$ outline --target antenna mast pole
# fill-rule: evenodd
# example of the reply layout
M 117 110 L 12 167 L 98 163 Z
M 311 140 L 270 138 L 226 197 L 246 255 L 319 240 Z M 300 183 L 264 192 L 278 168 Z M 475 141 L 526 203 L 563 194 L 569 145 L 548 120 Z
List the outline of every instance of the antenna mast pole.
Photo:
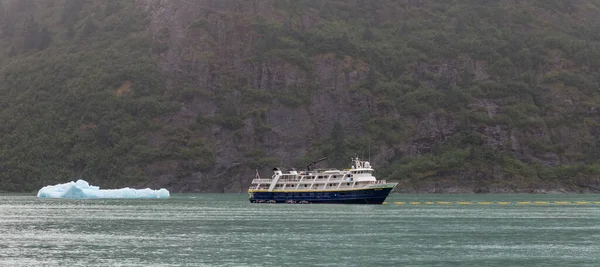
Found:
M 371 157 L 370 144 L 371 139 L 369 136 L 368 143 L 368 158 L 369 162 L 371 162 L 370 155 Z

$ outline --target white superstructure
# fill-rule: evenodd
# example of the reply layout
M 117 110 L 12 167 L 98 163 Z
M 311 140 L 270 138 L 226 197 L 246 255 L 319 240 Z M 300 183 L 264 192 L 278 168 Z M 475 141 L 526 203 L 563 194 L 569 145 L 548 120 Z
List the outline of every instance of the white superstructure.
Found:
M 248 193 L 259 192 L 298 192 L 307 191 L 311 192 L 320 191 L 337 191 L 363 189 L 395 187 L 397 183 L 388 183 L 384 180 L 377 180 L 373 174 L 374 170 L 368 161 L 363 161 L 358 158 L 353 158 L 351 168 L 342 170 L 332 169 L 319 169 L 312 171 L 308 170 L 299 172 L 294 170 L 284 173 L 278 168 L 274 168 L 274 173 L 270 179 L 266 179 L 258 178 L 253 180 Z

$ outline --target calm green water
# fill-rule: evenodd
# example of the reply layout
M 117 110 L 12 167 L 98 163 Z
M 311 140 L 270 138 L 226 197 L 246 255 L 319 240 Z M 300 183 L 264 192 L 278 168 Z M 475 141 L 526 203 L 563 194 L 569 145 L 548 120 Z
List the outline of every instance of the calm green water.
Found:
M 246 195 L 199 195 L 176 195 L 167 200 L 50 200 L 27 196 L 0 195 L 0 266 L 362 266 L 600 266 L 600 204 L 577 205 L 396 205 L 392 202 L 409 201 L 600 201 L 600 195 L 393 195 L 388 198 L 389 205 L 370 206 L 352 205 L 325 205 L 249 204 Z

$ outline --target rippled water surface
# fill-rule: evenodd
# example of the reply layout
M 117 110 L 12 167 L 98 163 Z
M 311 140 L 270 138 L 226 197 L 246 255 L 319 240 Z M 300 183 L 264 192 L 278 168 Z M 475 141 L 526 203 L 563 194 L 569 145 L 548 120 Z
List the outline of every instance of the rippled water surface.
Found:
M 174 195 L 170 199 L 154 200 L 60 200 L 38 199 L 33 196 L 0 195 L 0 266 L 306 266 L 589 266 L 600 267 L 600 202 L 600 195 L 391 195 L 387 205 L 331 205 L 249 204 L 245 194 L 225 195 L 198 194 L 194 195 Z M 553 201 L 590 201 L 581 205 L 555 205 Z M 471 205 L 458 205 L 457 201 L 474 201 Z M 531 201 L 532 205 L 518 205 L 518 201 Z M 409 202 L 435 202 L 428 205 Z M 495 204 L 503 201 L 512 202 L 504 205 Z M 436 202 L 452 202 L 442 206 Z M 477 201 L 489 202 L 478 206 Z

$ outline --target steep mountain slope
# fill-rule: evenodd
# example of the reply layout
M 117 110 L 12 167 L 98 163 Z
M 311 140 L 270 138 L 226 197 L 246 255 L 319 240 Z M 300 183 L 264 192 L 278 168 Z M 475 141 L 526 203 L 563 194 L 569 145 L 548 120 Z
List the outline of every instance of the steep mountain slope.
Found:
M 48 183 L 79 177 L 107 186 L 137 185 L 166 186 L 175 191 L 238 191 L 246 188 L 256 168 L 266 172 L 271 166 L 299 166 L 321 156 L 329 156 L 329 165 L 344 167 L 352 155 L 370 156 L 381 178 L 401 181 L 403 191 L 466 192 L 533 191 L 547 190 L 600 191 L 600 108 L 600 4 L 592 0 L 496 1 L 397 1 L 325 0 L 186 1 L 182 0 L 92 1 L 70 0 L 44 2 L 3 0 L 0 9 L 1 56 L 0 113 L 4 123 L 0 127 L 0 185 L 9 190 L 31 190 Z

